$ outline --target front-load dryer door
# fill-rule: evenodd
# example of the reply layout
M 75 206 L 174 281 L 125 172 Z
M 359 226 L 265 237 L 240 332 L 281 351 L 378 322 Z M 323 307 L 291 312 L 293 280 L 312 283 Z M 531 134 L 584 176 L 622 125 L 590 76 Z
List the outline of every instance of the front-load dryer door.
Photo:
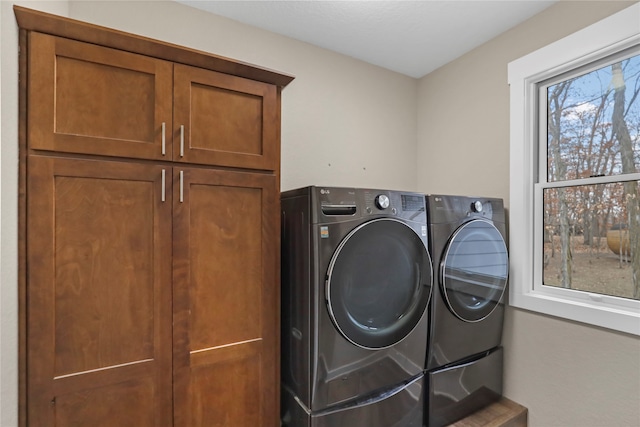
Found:
M 507 286 L 508 266 L 508 258 L 506 244 L 498 229 L 491 223 L 483 220 L 472 220 L 459 227 L 451 237 L 445 249 L 440 268 L 440 280 L 442 293 L 448 307 L 457 317 L 464 321 L 473 322 L 479 321 L 491 314 L 498 305 Z
M 426 310 L 432 290 L 432 273 L 431 260 L 424 242 L 411 227 L 395 219 L 378 219 L 363 224 L 351 231 L 341 242 L 333 255 L 328 268 L 325 294 L 330 315 L 335 325 L 345 338 L 354 344 L 364 348 L 377 349 L 392 346 L 408 335 L 416 326 Z

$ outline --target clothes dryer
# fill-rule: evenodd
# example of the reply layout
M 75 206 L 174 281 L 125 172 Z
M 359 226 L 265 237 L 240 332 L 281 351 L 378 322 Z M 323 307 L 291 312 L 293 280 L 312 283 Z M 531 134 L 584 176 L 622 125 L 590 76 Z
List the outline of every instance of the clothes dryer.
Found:
M 498 399 L 502 395 L 503 373 L 503 352 L 500 346 L 503 328 L 504 308 L 503 299 L 508 277 L 508 261 L 505 216 L 502 199 L 493 198 L 429 195 L 427 201 L 431 250 L 437 283 L 430 306 L 430 328 L 426 366 L 425 419 L 428 427 L 444 427 L 464 417 Z
M 431 306 L 431 327 L 429 337 L 429 348 L 426 369 L 431 370 L 470 358 L 499 346 L 501 342 L 504 313 L 504 303 L 503 298 L 507 284 L 509 263 L 506 242 L 506 232 L 505 213 L 502 200 L 495 198 L 440 195 L 428 195 L 427 202 L 431 249 L 437 280 Z
M 432 290 L 432 266 L 428 248 L 425 196 L 416 193 L 381 190 L 326 187 L 306 187 L 282 193 L 282 367 L 282 424 L 293 427 L 414 427 L 421 427 L 423 420 L 424 362 L 426 351 L 429 317 L 426 313 Z

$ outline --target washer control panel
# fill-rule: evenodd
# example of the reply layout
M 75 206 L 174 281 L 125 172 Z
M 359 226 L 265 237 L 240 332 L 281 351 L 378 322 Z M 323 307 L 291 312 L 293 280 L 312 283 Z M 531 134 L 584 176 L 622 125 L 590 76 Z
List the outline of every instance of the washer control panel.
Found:
M 378 190 L 364 190 L 363 193 L 366 214 L 370 215 L 383 214 L 390 214 L 395 215 L 397 212 L 397 204 L 393 194 L 390 192 Z
M 425 196 L 419 193 L 376 189 L 366 189 L 331 187 L 311 187 L 315 193 L 314 210 L 317 216 L 314 220 L 337 222 L 348 220 L 359 217 L 367 217 L 384 216 L 400 218 L 420 222 L 426 222 L 426 203 Z
M 426 216 L 426 204 L 424 195 L 415 193 L 392 191 L 370 190 L 363 190 L 366 215 L 374 215 L 378 214 L 391 215 L 410 219 L 414 219 L 418 217 L 424 212 Z

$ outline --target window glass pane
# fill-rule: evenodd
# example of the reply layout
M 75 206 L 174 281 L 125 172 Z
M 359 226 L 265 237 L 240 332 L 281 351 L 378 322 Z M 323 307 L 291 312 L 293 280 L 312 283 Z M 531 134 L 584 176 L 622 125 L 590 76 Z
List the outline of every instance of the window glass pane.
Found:
M 545 285 L 572 289 L 633 299 L 640 299 L 640 284 L 637 278 L 634 283 L 633 274 L 640 265 L 640 205 L 639 181 L 631 181 L 623 183 L 590 185 L 556 188 L 548 188 L 544 190 L 544 235 L 543 276 Z
M 549 182 L 583 178 L 595 176 L 606 176 L 640 172 L 640 54 L 630 58 L 608 65 L 577 77 L 561 81 L 547 88 L 547 178 Z

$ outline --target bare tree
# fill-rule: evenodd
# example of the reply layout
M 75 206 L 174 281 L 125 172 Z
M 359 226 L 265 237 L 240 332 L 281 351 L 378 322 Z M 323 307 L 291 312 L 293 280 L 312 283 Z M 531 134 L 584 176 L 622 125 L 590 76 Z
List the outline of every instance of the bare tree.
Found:
M 571 86 L 571 81 L 566 81 L 555 85 L 548 96 L 548 110 L 549 114 L 548 127 L 549 140 L 548 145 L 551 163 L 549 169 L 553 174 L 553 178 L 558 179 L 565 179 L 567 172 L 567 165 L 562 157 L 562 153 L 560 147 L 562 135 L 561 122 L 564 103 L 566 102 L 568 93 Z M 562 187 L 557 189 L 559 205 L 559 225 L 561 264 L 561 286 L 565 288 L 571 288 L 572 260 L 570 240 L 571 234 L 571 229 L 569 221 L 569 209 L 566 198 L 566 189 Z
M 614 106 L 612 118 L 613 132 L 620 145 L 622 168 L 622 173 L 635 173 L 633 145 L 625 117 L 625 92 L 626 86 L 621 62 L 612 65 L 612 84 L 614 88 Z M 640 210 L 638 194 L 638 183 L 634 181 L 626 181 L 624 185 L 629 222 L 628 226 L 629 238 L 629 244 L 631 255 L 632 274 L 634 299 L 640 299 Z M 634 99 L 639 92 L 635 91 Z
M 551 244 L 545 244 L 545 283 L 575 289 L 592 286 L 592 282 L 585 280 L 575 268 L 574 256 L 583 257 L 583 247 L 577 247 L 578 253 L 573 253 L 574 235 L 582 235 L 584 245 L 588 246 L 590 256 L 598 256 L 602 231 L 608 229 L 617 221 L 619 227 L 624 227 L 625 239 L 624 250 L 632 249 L 630 263 L 625 262 L 633 281 L 626 283 L 624 291 L 619 290 L 618 283 L 611 283 L 611 292 L 625 292 L 619 295 L 640 299 L 640 186 L 638 180 L 591 184 L 575 184 L 584 178 L 637 173 L 640 165 L 639 135 L 640 131 L 640 116 L 637 105 L 640 98 L 640 69 L 639 56 L 547 87 L 547 182 L 574 181 L 544 189 L 544 216 L 545 238 Z M 557 247 L 559 254 L 555 262 L 551 261 Z M 552 270 L 558 273 L 554 278 L 551 274 Z M 630 243 L 625 243 L 628 232 Z M 546 272 L 550 262 L 552 267 Z

